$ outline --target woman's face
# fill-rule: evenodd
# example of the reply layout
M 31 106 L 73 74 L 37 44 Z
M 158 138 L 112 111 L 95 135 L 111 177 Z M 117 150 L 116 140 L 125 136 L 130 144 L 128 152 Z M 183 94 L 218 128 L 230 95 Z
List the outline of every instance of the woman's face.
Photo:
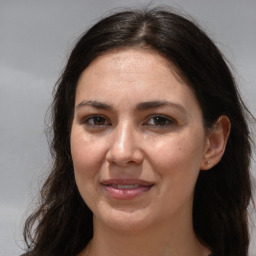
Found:
M 167 225 L 171 222 L 178 224 L 182 222 L 191 221 L 194 187 L 201 167 L 205 162 L 204 156 L 208 146 L 208 141 L 203 124 L 201 109 L 191 89 L 179 79 L 172 64 L 154 51 L 139 49 L 125 49 L 107 53 L 95 59 L 82 74 L 78 82 L 75 101 L 75 107 L 71 135 L 71 148 L 76 182 L 82 198 L 92 211 L 96 223 L 120 230 L 136 230 L 160 224 Z

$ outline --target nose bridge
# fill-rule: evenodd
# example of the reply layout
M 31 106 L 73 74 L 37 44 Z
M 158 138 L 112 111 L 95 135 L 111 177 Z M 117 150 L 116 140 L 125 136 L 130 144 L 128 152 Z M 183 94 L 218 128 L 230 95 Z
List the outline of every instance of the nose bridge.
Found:
M 142 155 L 140 151 L 138 137 L 137 135 L 138 133 L 136 129 L 132 123 L 127 120 L 125 121 L 120 121 L 114 130 L 113 135 L 111 139 L 111 145 L 109 151 L 108 159 L 113 162 L 120 165 L 126 165 L 133 162 L 134 163 L 139 163 L 142 159 Z
M 117 148 L 119 151 L 124 153 L 126 152 L 128 153 L 132 148 L 134 133 L 133 129 L 130 124 L 126 121 L 117 126 L 116 132 L 114 136 L 114 143 Z

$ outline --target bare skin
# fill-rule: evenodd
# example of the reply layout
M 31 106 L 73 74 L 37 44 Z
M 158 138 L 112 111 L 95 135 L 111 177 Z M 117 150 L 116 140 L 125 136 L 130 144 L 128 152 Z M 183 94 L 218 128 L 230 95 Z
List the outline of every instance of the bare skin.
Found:
M 78 256 L 139 256 L 143 255 L 152 256 L 207 256 L 211 253 L 197 238 L 193 229 L 192 215 L 194 188 L 200 170 L 206 170 L 218 163 L 224 152 L 230 125 L 227 118 L 221 117 L 214 127 L 209 132 L 203 125 L 202 114 L 199 104 L 191 89 L 181 79 L 177 79 L 177 74 L 173 65 L 154 51 L 142 49 L 125 49 L 111 52 L 96 58 L 82 74 L 79 80 L 76 93 L 74 118 L 71 133 L 71 149 L 77 186 L 82 197 L 94 214 L 94 236 L 90 243 Z

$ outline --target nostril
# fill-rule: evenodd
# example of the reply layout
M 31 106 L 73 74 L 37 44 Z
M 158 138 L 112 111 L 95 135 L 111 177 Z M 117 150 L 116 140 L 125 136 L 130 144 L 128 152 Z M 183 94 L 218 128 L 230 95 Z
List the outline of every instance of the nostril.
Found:
M 138 164 L 142 161 L 143 157 L 143 155 L 141 151 L 141 144 L 140 146 L 138 135 L 136 130 L 131 122 L 125 121 L 120 121 L 118 126 L 115 129 L 115 130 L 112 135 L 113 135 L 110 139 L 110 146 L 106 157 L 108 161 L 108 162 L 118 164 L 116 165 L 122 166 L 126 166 L 132 164 Z
M 106 158 L 106 160 L 110 163 L 115 164 L 121 166 L 125 166 L 133 164 L 140 164 L 143 160 L 143 155 L 140 149 L 132 149 L 120 150 L 111 148 L 107 153 Z

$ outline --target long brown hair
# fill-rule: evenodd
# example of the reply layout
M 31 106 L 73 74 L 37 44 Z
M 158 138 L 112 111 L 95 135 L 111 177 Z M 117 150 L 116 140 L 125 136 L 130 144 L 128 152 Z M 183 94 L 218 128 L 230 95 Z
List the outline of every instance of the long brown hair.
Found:
M 75 182 L 70 147 L 70 132 L 74 108 L 74 101 L 77 82 L 84 69 L 98 56 L 116 48 L 133 47 L 150 47 L 174 64 L 179 71 L 180 75 L 194 91 L 202 109 L 205 126 L 210 128 L 220 115 L 225 115 L 229 117 L 232 127 L 225 153 L 220 163 L 208 171 L 201 171 L 195 188 L 193 212 L 194 230 L 200 241 L 210 248 L 215 255 L 222 256 L 246 256 L 248 252 L 249 234 L 248 236 L 247 208 L 251 198 L 251 187 L 249 171 L 250 156 L 251 152 L 249 131 L 246 119 L 247 111 L 239 95 L 235 82 L 228 66 L 219 50 L 204 32 L 191 21 L 166 9 L 155 8 L 147 10 L 129 10 L 111 15 L 101 20 L 84 34 L 75 45 L 64 71 L 56 85 L 52 108 L 52 138 L 51 149 L 54 162 L 51 172 L 42 188 L 40 205 L 36 211 L 27 219 L 24 230 L 24 235 L 27 246 L 27 255 L 36 256 L 42 256 L 75 255 L 83 249 L 93 236 L 92 213 L 80 196 Z

